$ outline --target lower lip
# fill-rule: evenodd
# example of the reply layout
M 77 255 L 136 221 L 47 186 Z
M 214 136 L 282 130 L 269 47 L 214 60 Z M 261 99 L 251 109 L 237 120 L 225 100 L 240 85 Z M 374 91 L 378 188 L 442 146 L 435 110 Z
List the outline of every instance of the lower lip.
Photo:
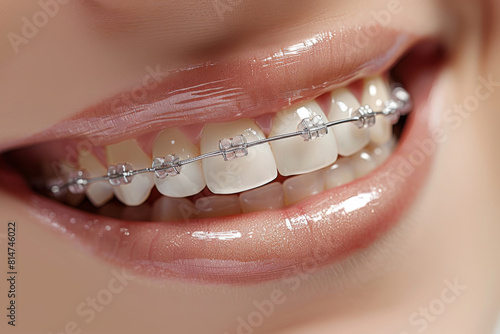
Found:
M 303 268 L 312 262 L 317 266 L 324 266 L 340 260 L 369 245 L 397 223 L 403 212 L 410 206 L 427 176 L 433 155 L 422 150 L 422 143 L 430 138 L 429 119 L 432 107 L 426 103 L 430 88 L 416 99 L 415 110 L 408 119 L 405 131 L 396 150 L 385 164 L 369 175 L 346 185 L 325 192 L 286 209 L 233 216 L 174 223 L 120 221 L 76 210 L 35 194 L 28 189 L 14 172 L 0 173 L 0 184 L 5 189 L 16 189 L 14 194 L 25 201 L 35 219 L 72 239 L 97 256 L 145 275 L 161 279 L 173 278 L 214 283 L 248 284 L 282 278 L 297 272 L 297 268 Z

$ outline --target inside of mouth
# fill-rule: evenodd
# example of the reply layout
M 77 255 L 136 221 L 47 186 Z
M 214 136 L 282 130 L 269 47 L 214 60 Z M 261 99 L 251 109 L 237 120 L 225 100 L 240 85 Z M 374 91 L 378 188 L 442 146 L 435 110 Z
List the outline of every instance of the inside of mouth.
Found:
M 246 156 L 230 162 L 224 161 L 220 156 L 200 161 L 197 169 L 191 166 L 183 176 L 184 184 L 160 180 L 153 173 L 141 179 L 136 175 L 130 184 L 114 188 L 106 181 L 93 184 L 81 194 L 64 193 L 55 194 L 48 191 L 47 181 L 62 177 L 84 166 L 93 172 L 92 177 L 101 176 L 111 164 L 130 162 L 139 168 L 143 168 L 159 154 L 177 154 L 185 158 L 195 155 L 191 150 L 203 153 L 218 144 L 217 140 L 244 132 L 256 139 L 297 130 L 290 127 L 300 114 L 321 115 L 326 122 L 348 117 L 352 110 L 366 104 L 374 110 L 380 110 L 383 102 L 390 98 L 390 84 L 396 81 L 405 84 L 417 71 L 414 63 L 426 63 L 422 55 L 435 58 L 434 52 L 418 49 L 416 53 L 407 55 L 400 63 L 384 74 L 356 81 L 347 86 L 330 91 L 317 98 L 272 115 L 268 114 L 258 118 L 210 125 L 195 125 L 180 129 L 167 129 L 119 143 L 111 143 L 106 147 L 94 147 L 83 140 L 63 140 L 35 145 L 9 152 L 4 156 L 28 181 L 34 190 L 63 203 L 91 213 L 129 221 L 185 221 L 196 219 L 227 216 L 250 212 L 281 209 L 294 205 L 332 188 L 343 186 L 368 175 L 379 167 L 390 157 L 405 129 L 406 116 L 402 116 L 395 125 L 389 123 L 384 115 L 377 116 L 376 127 L 365 129 L 356 129 L 353 124 L 343 124 L 343 130 L 338 131 L 336 127 L 330 128 L 327 136 L 301 144 L 302 138 L 288 138 L 278 145 L 269 144 Z M 413 66 L 410 72 L 408 62 Z

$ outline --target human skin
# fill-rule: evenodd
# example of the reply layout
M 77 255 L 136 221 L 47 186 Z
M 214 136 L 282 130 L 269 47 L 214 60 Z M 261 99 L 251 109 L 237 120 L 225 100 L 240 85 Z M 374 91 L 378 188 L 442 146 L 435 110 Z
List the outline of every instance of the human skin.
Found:
M 154 280 L 133 274 L 124 288 L 87 323 L 77 312 L 79 305 L 98 295 L 121 269 L 95 258 L 34 219 L 27 204 L 0 188 L 0 219 L 5 237 L 8 220 L 18 222 L 17 249 L 19 280 L 19 320 L 15 329 L 2 322 L 2 331 L 29 333 L 87 332 L 92 333 L 236 333 L 240 317 L 246 319 L 257 309 L 255 304 L 280 295 L 273 311 L 253 333 L 293 334 L 298 333 L 490 333 L 498 316 L 500 303 L 500 269 L 498 265 L 500 225 L 500 178 L 497 171 L 500 161 L 497 151 L 500 97 L 500 3 L 496 1 L 421 1 L 417 3 L 403 0 L 401 13 L 393 16 L 389 26 L 397 27 L 406 24 L 418 27 L 438 21 L 446 34 L 450 57 L 437 83 L 447 93 L 441 97 L 442 114 L 436 114 L 433 121 L 445 130 L 447 135 L 435 155 L 430 175 L 416 201 L 395 227 L 369 247 L 340 262 L 281 280 L 240 286 L 207 284 L 174 280 Z M 76 1 L 60 7 L 60 12 L 16 53 L 8 38 L 2 38 L 0 46 L 0 109 L 2 113 L 0 128 L 0 148 L 42 131 L 121 91 L 129 90 L 143 79 L 145 66 L 153 64 L 174 68 L 183 60 L 198 62 L 200 53 L 212 60 L 264 46 L 275 50 L 305 38 L 336 20 L 360 16 L 370 19 L 370 12 L 388 8 L 388 1 L 239 1 L 220 18 L 216 10 L 219 3 L 188 1 L 149 2 L 104 0 L 82 4 Z M 0 5 L 0 28 L 2 37 L 20 30 L 23 15 L 29 17 L 41 9 L 36 3 L 22 3 L 8 0 Z M 443 117 L 446 111 L 475 93 L 480 76 L 497 82 L 490 97 L 481 101 L 479 107 L 452 122 Z M 445 309 L 437 315 L 425 310 L 437 300 L 446 300 Z M 442 292 L 455 282 L 461 287 L 456 294 Z M 101 3 L 110 10 L 104 16 L 94 4 Z M 2 279 L 1 290 L 8 291 L 7 283 Z M 6 261 L 2 260 L 2 272 L 6 272 Z M 73 320 L 79 327 L 71 331 Z

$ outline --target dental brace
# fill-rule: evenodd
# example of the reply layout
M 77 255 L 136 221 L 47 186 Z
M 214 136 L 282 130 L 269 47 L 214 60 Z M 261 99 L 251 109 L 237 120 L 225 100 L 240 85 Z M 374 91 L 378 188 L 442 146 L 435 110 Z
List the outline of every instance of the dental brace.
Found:
M 152 167 L 134 170 L 132 165 L 128 163 L 120 163 L 108 167 L 107 174 L 99 177 L 89 178 L 86 171 L 80 170 L 70 173 L 65 180 L 59 179 L 48 184 L 49 191 L 56 195 L 68 190 L 71 194 L 80 194 L 85 192 L 85 188 L 91 184 L 98 182 L 107 181 L 114 187 L 130 183 L 135 175 L 147 173 L 154 173 L 160 179 L 176 176 L 180 174 L 183 166 L 204 159 L 220 156 L 226 161 L 228 161 L 247 156 L 249 148 L 270 142 L 298 136 L 302 137 L 306 141 L 311 141 L 324 136 L 328 133 L 328 128 L 339 124 L 352 123 L 359 129 L 373 127 L 376 122 L 376 116 L 387 116 L 392 124 L 396 124 L 401 116 L 406 115 L 412 110 L 412 103 L 409 93 L 400 86 L 395 86 L 391 92 L 391 98 L 384 102 L 384 108 L 380 111 L 375 111 L 368 105 L 362 106 L 353 112 L 351 118 L 343 119 L 325 123 L 320 115 L 304 119 L 297 125 L 297 131 L 248 142 L 242 133 L 231 138 L 225 138 L 219 141 L 219 150 L 203 154 L 188 159 L 182 160 L 175 154 L 154 158 Z

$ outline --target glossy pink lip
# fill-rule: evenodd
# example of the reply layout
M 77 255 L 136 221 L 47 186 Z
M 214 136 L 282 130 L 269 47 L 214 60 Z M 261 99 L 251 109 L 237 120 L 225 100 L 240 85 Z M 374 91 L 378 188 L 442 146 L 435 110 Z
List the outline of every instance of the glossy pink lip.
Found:
M 239 54 L 229 59 L 220 59 L 166 74 L 165 68 L 160 66 L 157 74 L 155 65 L 144 71 L 145 77 L 131 90 L 112 97 L 48 128 L 27 138 L 0 144 L 0 151 L 57 139 L 84 138 L 95 146 L 100 146 L 170 127 L 211 122 L 221 122 L 244 117 L 255 117 L 262 114 L 276 112 L 290 105 L 314 98 L 336 87 L 366 76 L 384 72 L 409 48 L 428 36 L 418 36 L 405 32 L 400 32 L 384 26 L 369 46 L 361 47 L 355 42 L 360 33 L 357 27 L 343 27 L 342 30 L 323 33 L 280 50 L 262 50 L 257 54 Z
M 368 245 L 395 224 L 403 212 L 412 202 L 428 172 L 432 155 L 422 152 L 421 143 L 430 139 L 429 118 L 431 107 L 425 104 L 428 92 L 421 93 L 416 98 L 415 110 L 411 115 L 404 134 L 397 149 L 386 163 L 373 173 L 350 184 L 325 192 L 286 209 L 227 217 L 175 223 L 135 222 L 121 221 L 85 213 L 34 194 L 24 184 L 13 172 L 0 173 L 0 185 L 24 199 L 32 215 L 39 221 L 70 237 L 89 251 L 111 262 L 157 278 L 169 278 L 190 279 L 214 283 L 247 284 L 280 278 L 289 275 L 313 260 L 318 265 L 325 265 L 339 260 Z

